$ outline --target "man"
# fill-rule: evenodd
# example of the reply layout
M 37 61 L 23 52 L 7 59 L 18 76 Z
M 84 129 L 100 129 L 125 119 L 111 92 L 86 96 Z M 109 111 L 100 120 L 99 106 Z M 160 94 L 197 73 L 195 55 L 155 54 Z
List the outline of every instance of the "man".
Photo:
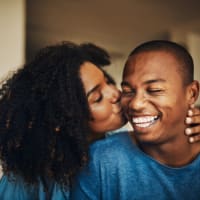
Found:
M 134 134 L 121 133 L 109 138 L 105 141 L 99 141 L 91 147 L 91 161 L 84 171 L 80 174 L 76 188 L 73 194 L 73 199 L 118 199 L 123 200 L 138 199 L 142 200 L 146 198 L 151 199 L 200 199 L 200 147 L 198 143 L 191 145 L 184 133 L 186 126 L 184 122 L 189 106 L 197 100 L 199 93 L 199 83 L 193 80 L 193 62 L 191 57 L 187 51 L 181 46 L 172 42 L 166 41 L 151 41 L 141 45 L 132 51 L 125 65 L 122 84 L 122 105 L 129 121 L 134 129 Z
M 193 64 L 191 56 L 181 47 L 173 43 L 164 41 L 154 41 L 142 45 L 134 50 L 129 57 L 124 69 L 122 87 L 122 100 L 127 116 L 135 131 L 136 140 L 144 152 L 150 155 L 155 159 L 164 164 L 171 166 L 178 167 L 189 163 L 198 155 L 200 148 L 199 144 L 193 145 L 189 145 L 187 139 L 183 134 L 185 129 L 184 120 L 190 105 L 193 104 L 198 97 L 199 86 L 197 81 L 193 81 Z

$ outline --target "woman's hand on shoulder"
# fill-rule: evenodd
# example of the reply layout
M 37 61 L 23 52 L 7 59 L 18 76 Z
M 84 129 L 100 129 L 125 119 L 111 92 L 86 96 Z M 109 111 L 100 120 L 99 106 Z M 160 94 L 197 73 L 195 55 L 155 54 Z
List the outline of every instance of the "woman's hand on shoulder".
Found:
M 196 142 L 200 142 L 200 108 L 198 107 L 193 106 L 195 105 L 191 105 L 190 110 L 189 108 L 188 113 L 185 121 L 188 126 L 185 130 L 185 134 L 189 137 L 189 142 L 192 143 Z

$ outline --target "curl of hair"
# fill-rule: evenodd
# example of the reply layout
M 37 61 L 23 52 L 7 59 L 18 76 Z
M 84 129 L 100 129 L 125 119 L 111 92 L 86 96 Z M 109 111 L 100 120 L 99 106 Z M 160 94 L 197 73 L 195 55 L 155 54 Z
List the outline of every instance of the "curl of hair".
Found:
M 104 67 L 105 66 L 110 65 L 110 56 L 104 49 L 97 46 L 91 43 L 84 43 L 80 45 L 82 49 L 90 55 L 90 57 L 89 61 L 96 65 L 100 67 Z
M 90 118 L 90 114 L 87 100 L 79 74 L 80 67 L 86 60 L 98 65 L 102 65 L 109 62 L 109 58 L 104 56 L 108 53 L 94 45 L 97 51 L 88 51 L 86 47 L 69 42 L 64 42 L 59 44 L 43 48 L 32 61 L 20 69 L 1 85 L 0 94 L 0 159 L 2 163 L 4 173 L 8 175 L 13 174 L 23 177 L 26 183 L 31 184 L 38 185 L 39 180 L 52 180 L 64 186 L 70 187 L 74 177 L 77 173 L 88 160 L 88 151 L 87 136 L 90 130 L 88 124 Z

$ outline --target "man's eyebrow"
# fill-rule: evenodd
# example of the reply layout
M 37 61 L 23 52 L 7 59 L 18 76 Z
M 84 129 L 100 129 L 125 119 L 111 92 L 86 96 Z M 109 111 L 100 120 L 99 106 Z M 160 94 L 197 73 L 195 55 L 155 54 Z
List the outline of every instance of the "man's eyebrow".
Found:
M 162 79 L 158 78 L 160 79 L 153 79 L 145 81 L 144 84 L 148 84 L 160 82 L 166 82 L 166 80 Z M 128 82 L 124 81 L 122 81 L 121 84 L 121 86 L 130 86 L 130 84 Z
M 86 97 L 87 95 L 87 99 L 91 94 L 92 93 L 100 87 L 99 83 L 98 85 L 97 85 L 87 92 Z
M 151 79 L 153 80 L 148 80 L 144 82 L 144 84 L 148 84 L 160 82 L 166 82 L 166 80 L 162 79 Z

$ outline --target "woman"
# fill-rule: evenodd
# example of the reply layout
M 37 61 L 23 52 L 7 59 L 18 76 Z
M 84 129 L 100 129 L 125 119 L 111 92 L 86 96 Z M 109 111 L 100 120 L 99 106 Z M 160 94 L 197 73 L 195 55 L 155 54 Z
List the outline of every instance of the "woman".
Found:
M 1 96 L 0 103 L 0 158 L 3 167 L 4 175 L 0 183 L 0 199 L 65 199 L 69 198 L 69 189 L 73 183 L 74 177 L 88 160 L 88 144 L 94 140 L 102 138 L 106 132 L 119 128 L 125 124 L 126 120 L 123 115 L 120 104 L 120 93 L 114 85 L 109 83 L 109 79 L 99 67 L 109 64 L 109 56 L 105 51 L 93 45 L 78 45 L 69 42 L 47 47 L 43 49 L 38 53 L 33 61 L 27 64 L 4 83 L 0 91 Z M 194 132 L 200 132 L 199 127 Z

